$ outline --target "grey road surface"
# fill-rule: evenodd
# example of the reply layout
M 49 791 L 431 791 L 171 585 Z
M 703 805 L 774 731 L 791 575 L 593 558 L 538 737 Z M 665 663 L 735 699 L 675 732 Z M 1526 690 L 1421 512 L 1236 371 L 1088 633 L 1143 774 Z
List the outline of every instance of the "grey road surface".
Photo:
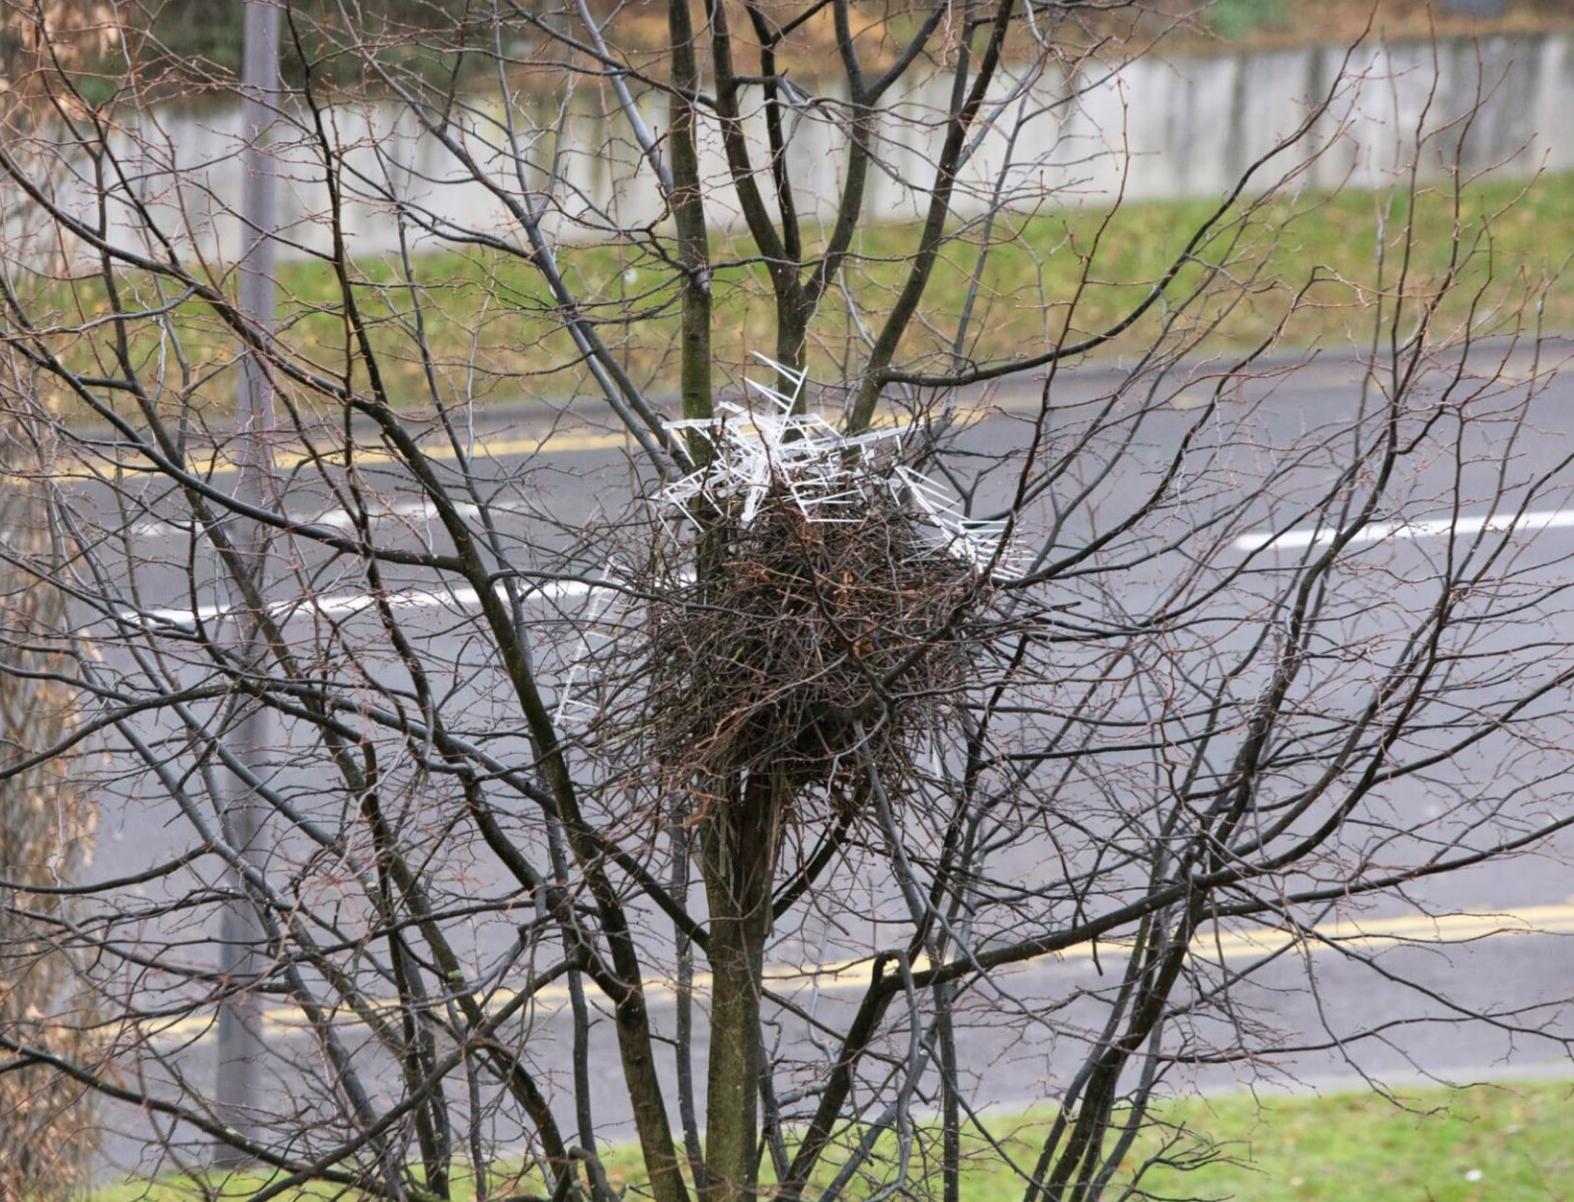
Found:
M 1361 1073 L 1386 1081 L 1504 1077 L 1562 1071 L 1559 1047 L 1528 1033 L 1539 1029 L 1574 1037 L 1574 1019 L 1560 1005 L 1574 993 L 1574 836 L 1564 835 L 1530 856 L 1436 878 L 1358 918 L 1330 910 L 1324 932 L 1348 954 L 1246 945 L 1222 949 L 1225 959 L 1281 955 L 1243 989 L 1242 1008 L 1283 1036 L 1273 1065 L 1233 1061 L 1173 1065 L 1175 1088 L 1206 1090 L 1352 1081 Z M 574 414 L 548 422 L 538 410 L 481 413 L 473 439 L 497 492 L 503 533 L 548 555 L 561 551 L 593 578 L 598 563 L 573 551 L 578 531 L 618 517 L 639 481 L 620 438 Z M 1009 992 L 981 987 L 968 1001 L 958 1037 L 976 1103 L 987 1112 L 1005 1114 L 1053 1098 L 1075 1056 L 1083 1012 L 1054 1004 L 1120 970 L 1120 948 L 1111 945 L 1103 956 L 1036 960 L 1009 975 Z M 178 623 L 221 603 L 202 583 L 211 568 L 176 502 L 153 499 L 127 544 L 123 601 L 149 621 Z M 831 1022 L 857 999 L 858 957 L 872 946 L 810 920 L 800 941 L 777 948 L 781 992 Z M 1287 378 L 1254 384 L 1264 445 L 1294 447 L 1299 433 L 1360 405 L 1359 373 L 1346 361 L 1332 361 Z M 119 877 L 189 849 L 192 836 L 168 801 L 146 791 L 109 799 L 101 816 L 94 872 Z M 1400 593 L 1459 525 L 1446 508 L 1461 468 L 1441 457 L 1418 466 L 1403 519 L 1371 532 Z M 1522 355 L 1507 364 L 1505 404 L 1534 387 L 1529 436 L 1514 451 L 1506 496 L 1574 453 L 1574 374 L 1536 385 Z M 480 654 L 462 620 L 473 601 L 414 571 L 396 580 L 409 602 L 408 618 L 435 662 L 466 664 Z M 1023 444 L 1036 395 L 1019 391 L 968 398 L 969 417 L 955 448 L 962 461 Z M 366 468 L 380 491 L 379 531 L 413 545 L 443 538 L 411 477 L 390 465 Z M 1523 524 L 1523 570 L 1554 572 L 1574 558 L 1574 503 L 1549 492 Z M 1213 387 L 1201 371 L 1196 384 L 1174 395 L 1172 429 L 1156 422 L 1115 469 L 1135 487 L 1161 467 L 1187 414 Z M 597 1013 L 592 1073 L 605 1140 L 627 1137 L 627 1117 L 608 1016 Z M 527 1053 L 546 1078 L 569 1081 L 569 1024 L 560 998 L 539 1012 Z M 1277 534 L 1282 542 L 1268 554 L 1293 554 L 1319 537 L 1289 510 L 1266 511 L 1221 555 L 1246 555 Z M 282 1006 L 266 1019 L 279 1058 L 268 1066 L 269 1088 L 288 1092 L 293 1061 L 313 1055 Z M 145 1115 L 110 1107 L 108 1157 L 116 1167 L 133 1167 L 152 1129 Z M 169 1035 L 171 1063 L 200 1083 L 211 1070 L 212 1032 L 189 1022 Z M 289 511 L 302 522 L 330 526 L 348 520 L 322 492 L 305 487 L 287 497 Z M 537 597 L 543 641 L 557 637 L 552 612 L 592 601 L 582 585 L 560 582 Z M 815 1032 L 800 1014 L 780 1010 L 768 1036 L 813 1060 Z M 478 924 L 472 953 L 481 964 L 504 954 L 512 935 L 507 921 Z M 1057 383 L 1057 404 L 1072 408 L 1101 394 L 1102 376 L 1091 370 Z M 313 582 L 353 630 L 361 593 L 330 575 Z M 1124 579 L 1134 610 L 1165 582 L 1136 564 Z M 314 767 L 284 746 L 277 767 L 281 779 L 305 788 Z M 1052 860 L 1021 848 L 996 871 L 1041 875 Z M 478 898 L 502 896 L 508 885 L 480 865 L 465 885 Z M 1384 798 L 1398 812 L 1436 802 L 1412 781 Z M 657 1027 L 671 1034 L 671 995 L 653 994 Z M 1468 1008 L 1503 1015 L 1500 1026 L 1452 1021 Z M 1427 499 L 1436 496 L 1443 520 L 1427 525 Z M 1422 911 L 1469 916 L 1434 925 Z M 1253 461 L 1243 455 L 1241 487 L 1249 491 Z M 1489 445 L 1498 433 L 1489 425 L 1469 434 Z M 204 933 L 184 930 L 196 956 Z M 1073 524 L 1064 538 L 1087 537 L 1088 527 Z M 1230 1047 L 1233 1033 L 1219 1030 L 1215 1046 Z M 985 484 L 1002 496 L 1010 480 Z M 1574 642 L 1574 629 L 1551 634 Z

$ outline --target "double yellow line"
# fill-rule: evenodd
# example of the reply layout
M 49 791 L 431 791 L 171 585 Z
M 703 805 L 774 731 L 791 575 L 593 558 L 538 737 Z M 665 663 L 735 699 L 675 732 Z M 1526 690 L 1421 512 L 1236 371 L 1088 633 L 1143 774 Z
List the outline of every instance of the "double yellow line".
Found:
M 633 448 L 635 442 L 627 432 L 555 427 L 539 435 L 476 436 L 472 457 L 494 460 L 543 454 L 567 454 Z M 64 480 L 94 480 L 112 476 L 118 471 L 154 474 L 159 470 L 143 459 L 118 463 L 110 460 L 101 467 L 68 467 L 50 472 L 52 478 Z M 341 465 L 345 458 L 342 450 L 311 453 L 297 446 L 283 446 L 273 451 L 273 464 L 276 471 L 289 471 L 308 463 L 321 463 L 331 466 Z M 193 456 L 187 460 L 187 470 L 198 476 L 224 475 L 236 470 L 237 464 L 230 459 L 213 452 Z M 403 457 L 382 447 L 357 447 L 353 457 L 358 464 L 373 464 L 399 461 Z M 1000 410 L 962 406 L 953 412 L 953 423 L 965 427 L 978 423 Z M 437 461 L 457 460 L 459 452 L 446 443 L 423 448 L 426 458 Z M 894 417 L 880 417 L 872 423 L 876 428 L 892 428 L 906 423 Z
M 1295 947 L 1308 955 L 1340 951 L 1368 953 L 1403 944 L 1436 948 L 1507 936 L 1574 935 L 1574 903 L 1525 907 L 1510 911 L 1437 915 L 1413 914 L 1374 920 L 1342 920 L 1316 926 L 1307 932 L 1278 927 L 1201 933 L 1191 943 L 1192 956 L 1211 963 L 1261 957 Z M 866 957 L 845 961 L 767 968 L 764 983 L 772 992 L 789 995 L 807 991 L 863 991 L 871 984 L 873 959 Z M 1128 940 L 1111 940 L 1095 945 L 1086 944 L 1026 961 L 1008 970 L 1012 976 L 1043 969 L 1060 962 L 1121 958 L 1132 949 Z M 137 1033 L 164 1042 L 200 1042 L 214 1035 L 217 1014 L 200 1014 L 169 1021 L 145 1023 Z M 278 1037 L 307 1030 L 310 1024 L 299 1007 L 281 1005 L 264 1008 L 261 1017 L 264 1037 Z M 554 1014 L 569 1004 L 569 986 L 555 982 L 534 992 L 532 1006 Z M 671 1000 L 676 994 L 676 983 L 667 979 L 646 984 L 647 1001 Z M 707 973 L 697 973 L 692 991 L 702 998 L 710 994 L 714 978 Z M 378 999 L 369 1005 L 378 1013 L 393 1013 L 402 1004 L 395 999 Z M 502 989 L 493 994 L 493 1005 L 503 1006 L 516 995 Z M 349 1027 L 360 1023 L 355 1015 L 346 1011 L 339 1020 Z M 912 966 L 916 972 L 929 967 L 922 958 Z

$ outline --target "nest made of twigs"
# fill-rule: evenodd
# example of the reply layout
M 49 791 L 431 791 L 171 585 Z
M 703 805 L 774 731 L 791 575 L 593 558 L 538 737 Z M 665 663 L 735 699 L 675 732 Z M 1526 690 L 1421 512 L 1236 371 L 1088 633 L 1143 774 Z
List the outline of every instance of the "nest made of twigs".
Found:
M 649 609 L 644 731 L 654 757 L 670 779 L 723 781 L 766 773 L 793 795 L 812 788 L 843 796 L 867 778 L 870 761 L 893 781 L 903 775 L 921 736 L 952 702 L 964 673 L 966 621 L 987 588 L 971 565 L 935 546 L 890 490 L 874 490 L 848 515 L 837 520 L 809 519 L 782 489 L 767 495 L 747 525 L 723 517 L 702 535 L 694 577 L 657 590 Z

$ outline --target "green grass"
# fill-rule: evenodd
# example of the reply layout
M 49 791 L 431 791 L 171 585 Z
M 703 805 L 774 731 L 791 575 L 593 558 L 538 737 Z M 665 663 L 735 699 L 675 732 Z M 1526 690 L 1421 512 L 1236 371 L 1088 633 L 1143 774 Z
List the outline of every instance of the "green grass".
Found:
M 1564 1202 L 1574 1195 L 1574 1082 L 1536 1082 L 1448 1091 L 1433 1089 L 1404 1092 L 1401 1107 L 1370 1094 L 1261 1099 L 1233 1096 L 1171 1104 L 1158 1111 L 1162 1122 L 1185 1133 L 1193 1149 L 1212 1141 L 1229 1160 L 1186 1171 L 1158 1167 L 1144 1177 L 1143 1185 L 1158 1198 L 1232 1198 L 1242 1202 Z M 1022 1196 L 1021 1180 L 983 1140 L 972 1137 L 961 1193 L 966 1202 L 1014 1202 Z M 198 1194 L 189 1178 L 100 1189 L 99 1202 L 171 1202 Z M 1046 1120 L 1031 1115 L 994 1121 L 994 1133 L 1018 1160 L 1031 1164 Z M 242 1200 L 264 1179 L 240 1175 L 203 1183 L 220 1197 Z M 613 1185 L 637 1181 L 631 1152 L 614 1148 L 606 1160 Z M 322 1187 L 290 1196 L 295 1200 L 340 1196 Z M 847 1195 L 855 1200 L 872 1192 L 872 1183 Z
M 1411 205 L 1404 199 L 1354 191 L 1267 203 L 1227 221 L 1199 250 L 1199 260 L 1230 264 L 1231 284 L 1219 277 L 1180 317 L 1159 305 L 1102 353 L 1128 356 L 1158 339 L 1211 352 L 1253 346 L 1281 327 L 1286 345 L 1345 345 L 1370 341 L 1377 297 L 1391 310 L 1407 224 L 1414 232 L 1404 296 L 1409 314 L 1436 291 L 1453 254 L 1454 201 L 1445 191 L 1426 190 Z M 407 287 L 393 260 L 356 262 L 353 296 L 369 324 L 389 396 L 398 404 L 421 404 L 428 399 L 427 373 L 413 330 L 418 307 L 440 390 L 448 397 L 561 397 L 587 385 L 574 348 L 537 270 L 524 260 L 491 252 L 433 252 L 416 260 L 417 288 Z M 1008 216 L 996 223 L 963 353 L 978 362 L 1039 353 L 1069 329 L 1073 337 L 1110 326 L 1144 296 L 1212 207 L 1212 202 L 1168 201 Z M 1438 313 L 1443 329 L 1502 334 L 1517 325 L 1527 293 L 1538 291 L 1545 329 L 1574 331 L 1574 281 L 1560 274 L 1566 251 L 1549 232 L 1574 227 L 1574 175 L 1473 185 L 1464 194 L 1457 230 L 1475 250 Z M 671 266 L 631 243 L 564 248 L 560 267 L 604 338 L 637 381 L 660 394 L 676 382 L 677 298 Z M 714 348 L 721 373 L 735 375 L 752 351 L 774 351 L 773 303 L 764 270 L 746 239 L 714 237 Z M 296 262 L 281 269 L 284 340 L 317 370 L 368 382 L 364 364 L 352 361 L 339 284 L 325 264 Z M 899 358 L 905 363 L 945 367 L 984 234 L 980 226 L 961 226 L 945 248 Z M 204 307 L 189 301 L 176 307 L 173 321 L 188 360 L 186 378 L 163 401 L 221 411 L 229 405 L 235 341 Z M 111 324 L 82 337 L 68 327 L 109 311 L 100 280 L 38 283 L 32 296 L 35 325 L 60 325 L 55 349 L 78 369 L 110 373 Z M 918 236 L 912 224 L 869 225 L 858 236 L 844 280 L 867 324 L 878 325 L 904 277 Z M 811 328 L 811 368 L 818 377 L 844 375 L 855 332 L 848 304 L 833 288 Z M 139 372 L 151 376 L 164 345 L 153 321 L 126 323 Z M 146 278 L 128 274 L 117 280 L 123 306 L 136 311 L 176 299 Z M 1171 303 L 1192 294 L 1204 271 L 1192 265 L 1169 287 Z M 71 399 L 61 391 L 50 399 L 68 411 Z M 1379 288 L 1380 241 L 1387 259 Z
M 1264 27 L 1281 23 L 1285 17 L 1283 0 L 1216 0 L 1206 11 L 1205 18 L 1209 26 L 1221 37 L 1228 40 L 1240 40 Z
M 1553 1202 L 1574 1197 L 1574 1086 L 1562 1081 L 1449 1092 L 1436 1090 L 1406 1092 L 1404 1110 L 1372 1094 L 1265 1099 L 1235 1096 L 1170 1106 L 1162 1115 L 1219 1142 L 1232 1163 L 1217 1163 L 1189 1172 L 1157 1168 L 1143 1182 L 1155 1196 L 1233 1198 L 1243 1202 Z M 1023 1191 L 1011 1174 L 998 1165 L 978 1169 L 962 1192 L 969 1202 L 1015 1202 Z

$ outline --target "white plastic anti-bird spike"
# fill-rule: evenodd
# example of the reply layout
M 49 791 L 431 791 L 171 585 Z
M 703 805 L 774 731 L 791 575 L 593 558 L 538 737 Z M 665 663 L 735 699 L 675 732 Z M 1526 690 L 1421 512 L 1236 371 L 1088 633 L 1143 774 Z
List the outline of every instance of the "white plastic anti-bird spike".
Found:
M 763 409 L 748 409 L 730 401 L 719 404 L 715 418 L 668 421 L 669 431 L 693 431 L 709 443 L 714 455 L 706 466 L 668 485 L 662 498 L 671 509 L 698 527 L 695 506 L 700 502 L 719 508 L 723 502 L 742 497 L 738 520 L 747 527 L 773 488 L 781 488 L 808 522 L 856 521 L 859 508 L 869 502 L 869 487 L 885 487 L 916 512 L 935 551 L 955 556 L 977 569 L 1005 573 L 1014 556 L 1000 550 L 1007 523 L 970 518 L 949 488 L 898 462 L 879 469 L 875 455 L 879 444 L 901 440 L 907 427 L 890 427 L 847 436 L 818 414 L 795 411 L 807 381 L 807 372 L 790 369 L 763 355 L 754 356 L 792 386 L 790 393 L 748 378 L 745 383 L 768 404 Z
M 776 361 L 756 352 L 753 356 L 777 373 L 781 377 L 793 382 L 793 391 L 790 398 L 770 387 L 748 378 L 744 381 L 780 405 L 784 413 L 790 412 L 796 403 L 807 380 L 807 370 L 795 371 Z
M 618 589 L 592 590 L 584 620 L 576 624 L 582 656 L 570 661 L 562 683 L 556 714 L 557 721 L 561 726 L 571 711 L 584 711 L 593 716 L 600 708 L 595 702 L 579 699 L 575 694 L 576 679 L 583 665 L 592 662 L 595 649 L 590 638 L 601 619 L 624 597 Z M 603 570 L 601 577 L 604 581 L 621 583 L 621 576 L 614 571 L 615 563 L 609 562 Z
M 993 564 L 996 575 L 1008 575 L 1017 560 L 1009 549 L 1001 551 L 1001 543 L 1006 534 L 1007 524 L 1003 519 L 977 519 L 967 516 L 960 503 L 945 487 L 904 465 L 896 465 L 891 483 L 899 495 L 905 490 L 908 498 L 924 515 L 933 532 L 933 540 L 937 547 L 981 570 Z

